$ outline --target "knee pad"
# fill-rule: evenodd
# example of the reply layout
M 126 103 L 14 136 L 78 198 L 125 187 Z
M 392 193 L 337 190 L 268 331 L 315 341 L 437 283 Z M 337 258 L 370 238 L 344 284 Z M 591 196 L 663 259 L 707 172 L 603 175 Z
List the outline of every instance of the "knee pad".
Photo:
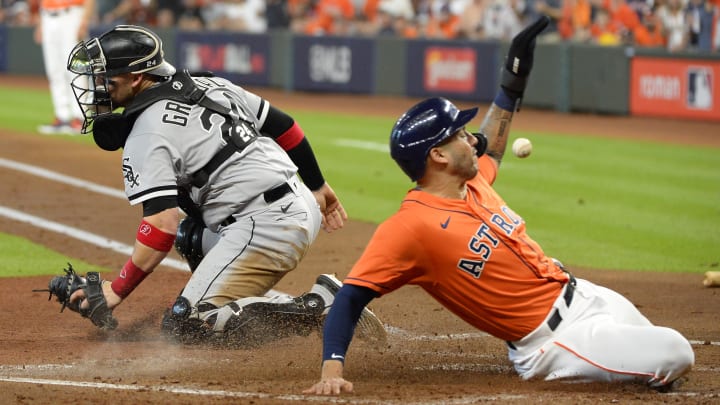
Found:
M 196 344 L 208 341 L 213 335 L 212 327 L 202 320 L 196 317 L 191 317 L 192 312 L 192 308 L 189 302 L 186 298 L 179 296 L 171 308 L 166 309 L 161 322 L 161 329 L 162 333 L 173 340 L 187 344 Z
M 176 250 L 188 263 L 192 272 L 195 270 L 204 257 L 202 246 L 202 238 L 205 228 L 204 224 L 196 220 L 192 216 L 188 216 L 181 221 L 178 227 L 176 238 L 174 244 Z
M 254 302 L 241 307 L 236 302 L 232 302 L 220 309 L 215 323 L 216 335 L 222 339 L 226 345 L 237 347 L 257 347 L 276 340 L 292 336 L 307 336 L 314 331 L 321 331 L 324 306 L 322 298 L 318 295 L 313 293 L 307 293 L 286 303 Z

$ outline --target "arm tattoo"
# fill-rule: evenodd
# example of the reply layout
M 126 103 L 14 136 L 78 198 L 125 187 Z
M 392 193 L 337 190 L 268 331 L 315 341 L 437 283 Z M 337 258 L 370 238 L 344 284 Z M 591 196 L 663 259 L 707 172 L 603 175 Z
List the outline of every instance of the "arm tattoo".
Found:
M 503 158 L 506 148 L 510 126 L 513 116 L 513 112 L 502 109 L 492 103 L 480 127 L 480 132 L 486 135 L 488 142 L 487 154 L 492 158 L 496 160 L 499 164 Z

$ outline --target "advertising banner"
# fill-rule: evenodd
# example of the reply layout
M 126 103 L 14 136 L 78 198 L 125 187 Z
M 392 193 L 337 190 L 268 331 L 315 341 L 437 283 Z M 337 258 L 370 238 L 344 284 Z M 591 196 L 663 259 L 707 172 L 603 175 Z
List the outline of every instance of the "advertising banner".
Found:
M 250 85 L 263 86 L 269 84 L 269 57 L 270 41 L 268 35 L 234 33 L 204 32 L 200 33 L 179 31 L 176 40 L 177 69 L 187 69 L 191 72 L 196 71 L 210 71 L 216 75 L 226 78 L 241 86 Z
M 407 53 L 407 61 L 408 71 L 406 87 L 408 95 L 418 97 L 440 96 L 484 102 L 493 101 L 497 88 L 497 59 L 498 43 L 443 42 L 418 40 L 408 42 Z
M 631 63 L 630 92 L 630 111 L 632 115 L 664 116 L 662 117 L 720 120 L 720 87 L 717 82 L 720 77 L 720 61 L 684 59 L 670 59 L 646 57 L 635 57 Z
M 363 38 L 316 37 L 299 36 L 293 39 L 293 52 L 295 65 L 292 69 L 293 75 L 293 88 L 300 90 L 363 93 L 372 93 L 374 88 L 375 42 L 371 39 Z

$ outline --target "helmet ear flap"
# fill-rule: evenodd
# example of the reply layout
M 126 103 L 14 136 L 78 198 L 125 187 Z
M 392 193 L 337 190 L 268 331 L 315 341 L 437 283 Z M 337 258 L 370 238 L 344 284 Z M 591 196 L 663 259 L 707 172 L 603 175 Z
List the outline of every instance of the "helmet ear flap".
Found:
M 102 149 L 108 151 L 115 151 L 123 147 L 132 127 L 126 118 L 120 113 L 111 113 L 109 114 L 102 114 L 95 117 L 93 121 L 93 138 L 96 144 Z

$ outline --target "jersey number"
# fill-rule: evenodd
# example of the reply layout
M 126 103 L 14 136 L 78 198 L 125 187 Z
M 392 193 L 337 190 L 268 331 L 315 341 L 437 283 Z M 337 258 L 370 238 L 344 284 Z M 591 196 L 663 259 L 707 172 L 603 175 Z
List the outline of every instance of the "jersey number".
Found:
M 238 102 L 233 97 L 233 95 L 227 92 L 221 92 L 228 99 L 231 111 L 241 118 L 234 120 L 230 115 L 224 115 L 207 108 L 203 111 L 200 117 L 201 124 L 206 131 L 210 132 L 213 126 L 211 119 L 212 115 L 221 115 L 224 119 L 220 126 L 220 130 L 224 141 L 234 143 L 240 151 L 257 136 L 254 125 L 249 121 L 244 119 L 244 113 L 238 106 Z

